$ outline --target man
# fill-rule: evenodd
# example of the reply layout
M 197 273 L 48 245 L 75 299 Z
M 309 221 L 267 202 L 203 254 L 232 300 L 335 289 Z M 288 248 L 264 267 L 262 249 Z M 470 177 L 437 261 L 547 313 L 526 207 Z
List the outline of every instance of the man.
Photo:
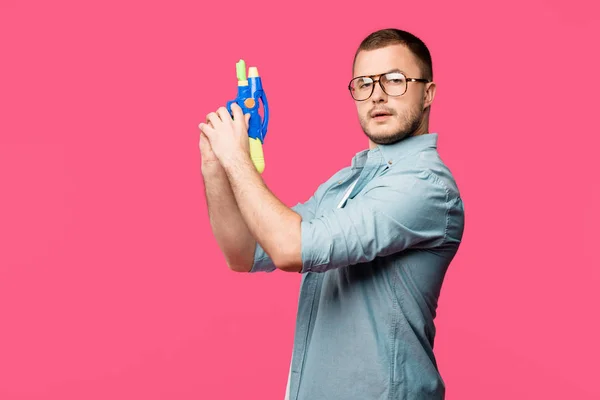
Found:
M 360 45 L 355 55 L 352 78 L 348 87 L 356 105 L 361 126 L 369 141 L 369 148 L 357 153 L 349 166 L 342 168 L 318 188 L 309 200 L 290 209 L 277 199 L 265 185 L 249 157 L 247 130 L 248 118 L 244 119 L 240 108 L 232 108 L 234 121 L 223 106 L 207 116 L 207 123 L 200 124 L 202 165 L 211 226 L 230 268 L 236 271 L 253 272 L 278 270 L 303 273 L 287 396 L 291 399 L 444 399 L 445 385 L 439 373 L 433 351 L 436 309 L 444 275 L 462 240 L 464 221 L 463 204 L 454 179 L 436 151 L 437 133 L 428 133 L 428 118 L 435 94 L 430 55 L 426 46 L 412 34 L 394 28 L 373 32 Z

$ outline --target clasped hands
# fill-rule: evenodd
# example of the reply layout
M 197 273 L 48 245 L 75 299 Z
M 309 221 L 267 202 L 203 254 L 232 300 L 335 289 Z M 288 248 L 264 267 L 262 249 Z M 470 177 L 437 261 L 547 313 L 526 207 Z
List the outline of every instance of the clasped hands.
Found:
M 221 107 L 215 112 L 209 113 L 206 118 L 206 123 L 199 123 L 200 135 L 200 146 L 203 166 L 216 162 L 220 163 L 224 168 L 233 163 L 238 163 L 246 158 L 250 161 L 248 130 L 248 126 L 250 117 L 249 113 L 244 115 L 240 106 L 236 103 L 232 103 L 231 108 L 233 118 L 225 107 Z

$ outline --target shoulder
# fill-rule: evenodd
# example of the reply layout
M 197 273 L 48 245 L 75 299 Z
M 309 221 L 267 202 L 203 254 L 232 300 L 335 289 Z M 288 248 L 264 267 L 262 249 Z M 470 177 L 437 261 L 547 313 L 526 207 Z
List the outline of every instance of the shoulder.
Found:
M 372 195 L 379 193 L 390 199 L 402 199 L 404 203 L 408 201 L 415 204 L 419 204 L 420 208 L 425 208 L 429 205 L 450 207 L 460 200 L 460 193 L 453 175 L 448 167 L 441 159 L 436 150 L 427 150 L 406 156 L 397 160 L 386 168 L 381 174 L 370 182 L 364 190 Z
M 387 178 L 390 182 L 397 181 L 398 183 L 408 181 L 412 182 L 418 187 L 433 189 L 435 187 L 446 190 L 450 199 L 460 197 L 460 192 L 454 176 L 447 164 L 443 161 L 436 149 L 431 148 L 410 155 L 400 160 L 388 168 L 387 173 Z
M 449 167 L 441 158 L 438 152 L 436 150 L 432 151 L 425 151 L 418 154 L 417 165 L 422 169 L 428 172 L 435 181 L 440 185 L 444 186 L 453 196 L 460 197 L 459 189 L 455 178 Z

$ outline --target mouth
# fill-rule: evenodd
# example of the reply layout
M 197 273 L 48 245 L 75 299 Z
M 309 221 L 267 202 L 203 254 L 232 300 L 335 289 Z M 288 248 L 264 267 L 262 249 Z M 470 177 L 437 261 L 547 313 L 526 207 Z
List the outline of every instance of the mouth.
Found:
M 392 116 L 391 112 L 390 112 L 383 110 L 375 110 L 370 113 L 371 118 L 377 121 L 382 120 L 384 120 Z

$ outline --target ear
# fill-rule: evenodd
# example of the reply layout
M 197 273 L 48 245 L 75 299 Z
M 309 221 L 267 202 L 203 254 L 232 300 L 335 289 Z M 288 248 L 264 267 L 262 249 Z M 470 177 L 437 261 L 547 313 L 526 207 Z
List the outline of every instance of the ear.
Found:
M 428 107 L 432 104 L 435 97 L 436 87 L 436 86 L 435 82 L 431 82 L 426 84 L 424 95 L 424 100 L 423 109 L 429 108 Z

